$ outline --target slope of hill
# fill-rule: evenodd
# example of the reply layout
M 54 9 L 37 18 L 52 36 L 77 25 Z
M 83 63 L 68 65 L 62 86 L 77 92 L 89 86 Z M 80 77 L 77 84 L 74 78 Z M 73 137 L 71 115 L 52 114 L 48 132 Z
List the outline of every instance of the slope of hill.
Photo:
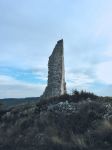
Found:
M 43 100 L 33 103 L 21 105 L 15 107 L 6 112 L 2 113 L 0 117 L 0 150 L 91 150 L 111 150 L 112 148 L 112 103 L 111 98 L 96 97 L 92 98 L 86 98 L 78 96 L 75 96 L 66 95 L 58 98 L 53 98 L 49 100 Z
M 28 103 L 37 101 L 39 98 L 40 97 L 30 97 L 26 98 L 12 98 L 0 99 L 0 104 L 1 102 L 4 106 L 5 107 L 13 107 L 13 106 L 25 103 Z

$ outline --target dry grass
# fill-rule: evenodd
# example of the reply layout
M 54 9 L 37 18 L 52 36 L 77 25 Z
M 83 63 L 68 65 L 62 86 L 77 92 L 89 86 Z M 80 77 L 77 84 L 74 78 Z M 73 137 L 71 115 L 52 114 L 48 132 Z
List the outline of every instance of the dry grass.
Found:
M 81 149 L 84 148 L 88 147 L 86 145 L 86 144 L 84 136 L 80 134 L 76 135 L 73 133 L 71 135 L 71 140 L 73 143 L 75 145 Z

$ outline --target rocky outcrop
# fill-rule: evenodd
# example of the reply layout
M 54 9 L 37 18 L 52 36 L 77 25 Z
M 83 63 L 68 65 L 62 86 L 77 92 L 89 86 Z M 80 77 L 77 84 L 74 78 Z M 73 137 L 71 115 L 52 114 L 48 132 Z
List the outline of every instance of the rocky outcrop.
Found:
M 66 89 L 65 76 L 64 61 L 64 55 L 63 40 L 59 40 L 61 41 L 58 41 L 50 57 L 49 56 L 48 69 L 48 84 L 46 88 L 44 94 L 43 92 L 42 98 L 48 98 L 62 95 L 66 93 Z

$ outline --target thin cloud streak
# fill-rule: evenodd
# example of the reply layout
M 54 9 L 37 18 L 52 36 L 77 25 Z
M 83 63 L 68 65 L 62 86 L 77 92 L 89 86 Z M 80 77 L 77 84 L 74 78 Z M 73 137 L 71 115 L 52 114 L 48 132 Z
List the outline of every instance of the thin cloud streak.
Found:
M 44 84 L 33 84 L 20 81 L 13 78 L 9 76 L 5 76 L 1 75 L 3 76 L 0 75 L 0 98 L 9 98 L 9 97 L 11 98 L 16 97 L 14 98 L 18 97 L 16 98 L 27 97 L 37 97 L 41 95 L 46 85 Z

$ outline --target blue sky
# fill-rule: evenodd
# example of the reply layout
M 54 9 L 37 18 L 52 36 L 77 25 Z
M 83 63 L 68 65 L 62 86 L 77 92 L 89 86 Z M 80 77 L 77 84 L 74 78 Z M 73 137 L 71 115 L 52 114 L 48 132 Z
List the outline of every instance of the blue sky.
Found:
M 70 93 L 74 88 L 82 89 L 94 92 L 99 95 L 105 95 L 112 96 L 112 68 L 111 70 L 112 62 L 112 0 L 68 0 L 70 1 L 62 0 L 4 0 L 0 0 L 0 98 L 15 97 L 21 97 L 38 96 L 42 94 L 46 85 L 47 81 L 47 68 L 48 58 L 52 52 L 57 40 L 64 39 L 65 60 L 66 80 L 67 84 L 67 88 Z

